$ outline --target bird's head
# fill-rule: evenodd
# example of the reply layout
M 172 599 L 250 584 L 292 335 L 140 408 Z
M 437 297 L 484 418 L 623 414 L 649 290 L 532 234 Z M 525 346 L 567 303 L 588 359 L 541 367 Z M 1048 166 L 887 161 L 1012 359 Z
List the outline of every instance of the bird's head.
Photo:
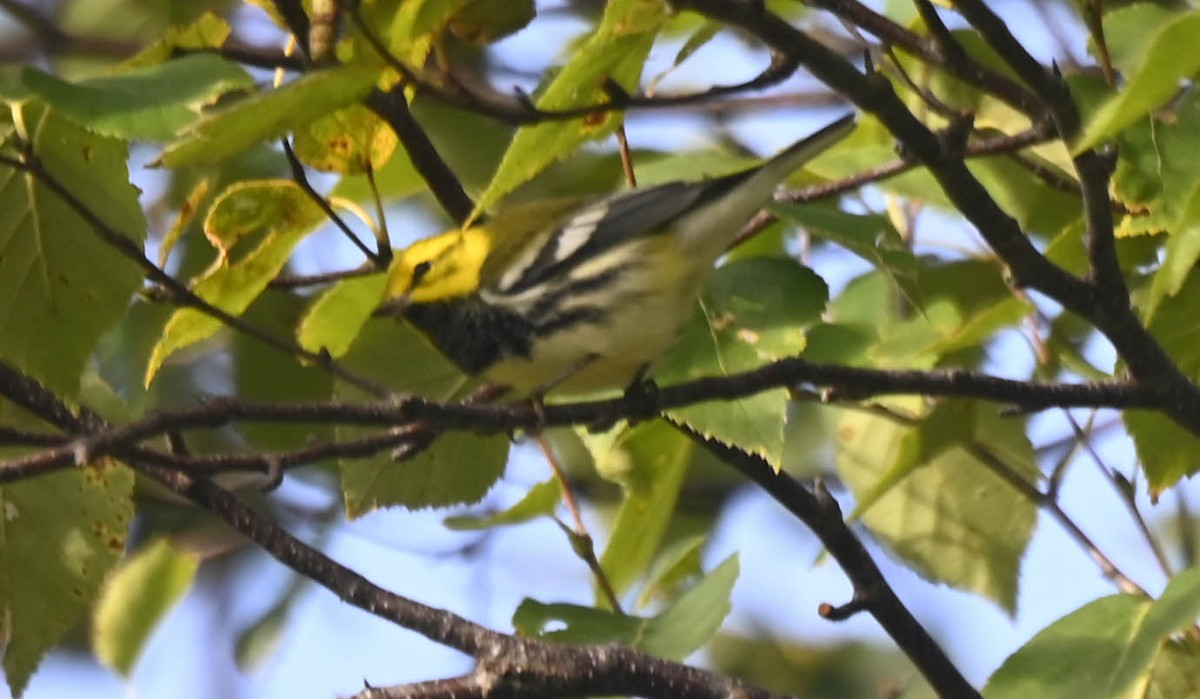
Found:
M 454 230 L 416 242 L 396 254 L 389 268 L 381 305 L 382 310 L 401 311 L 411 304 L 429 303 L 467 296 L 479 288 L 482 268 L 490 247 L 489 239 L 480 227 L 464 230 Z

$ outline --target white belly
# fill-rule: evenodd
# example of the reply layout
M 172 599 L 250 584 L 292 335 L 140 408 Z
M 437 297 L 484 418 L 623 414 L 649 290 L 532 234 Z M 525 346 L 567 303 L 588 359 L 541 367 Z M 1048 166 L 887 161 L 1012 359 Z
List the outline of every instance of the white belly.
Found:
M 620 301 L 612 305 L 602 322 L 581 324 L 571 329 L 545 336 L 536 343 L 533 356 L 529 359 L 513 357 L 500 362 L 487 371 L 486 376 L 490 381 L 511 386 L 526 392 L 548 390 L 553 395 L 574 395 L 627 388 L 640 371 L 667 352 L 676 340 L 696 301 L 697 285 L 693 280 L 674 279 L 668 283 L 639 274 L 631 274 L 629 279 L 623 279 L 616 297 Z

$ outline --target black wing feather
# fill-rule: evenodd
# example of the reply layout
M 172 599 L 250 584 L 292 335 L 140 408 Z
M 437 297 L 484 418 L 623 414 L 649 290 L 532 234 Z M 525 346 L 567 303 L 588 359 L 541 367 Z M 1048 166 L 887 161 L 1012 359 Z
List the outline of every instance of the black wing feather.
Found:
M 516 294 L 535 287 L 556 276 L 562 275 L 565 269 L 598 255 L 650 229 L 660 229 L 701 202 L 725 192 L 754 171 L 748 171 L 705 182 L 676 182 L 614 194 L 577 211 L 558 228 L 543 247 L 538 256 L 515 283 L 504 290 L 508 293 Z M 557 250 L 559 238 L 576 222 L 599 210 L 605 211 L 587 241 L 565 258 L 559 260 Z

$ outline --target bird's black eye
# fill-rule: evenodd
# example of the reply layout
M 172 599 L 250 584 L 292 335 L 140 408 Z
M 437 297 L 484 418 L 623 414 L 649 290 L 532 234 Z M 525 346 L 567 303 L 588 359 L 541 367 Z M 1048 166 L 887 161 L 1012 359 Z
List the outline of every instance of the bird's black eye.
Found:
M 420 282 L 428 273 L 432 266 L 430 261 L 423 261 L 414 266 L 413 270 L 412 283 L 414 286 Z

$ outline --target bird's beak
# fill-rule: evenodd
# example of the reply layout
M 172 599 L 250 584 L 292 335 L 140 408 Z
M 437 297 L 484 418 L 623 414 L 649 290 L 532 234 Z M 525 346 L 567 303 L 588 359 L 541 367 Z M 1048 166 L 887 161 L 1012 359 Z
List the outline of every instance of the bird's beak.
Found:
M 384 316 L 397 317 L 402 317 L 410 303 L 411 299 L 411 293 L 407 292 L 398 296 L 387 299 L 381 302 L 372 315 L 378 317 Z

